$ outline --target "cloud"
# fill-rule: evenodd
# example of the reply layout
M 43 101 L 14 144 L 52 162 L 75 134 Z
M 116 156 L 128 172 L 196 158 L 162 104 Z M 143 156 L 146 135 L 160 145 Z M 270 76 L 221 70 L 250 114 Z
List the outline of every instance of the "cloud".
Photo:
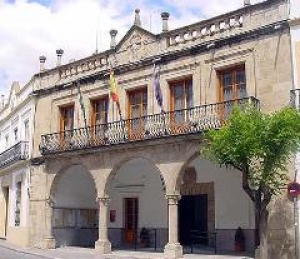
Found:
M 135 8 L 140 8 L 143 27 L 156 33 L 160 32 L 161 28 L 160 12 L 165 11 L 170 11 L 170 28 L 174 28 L 192 23 L 242 6 L 242 0 L 212 0 L 208 1 L 200 0 L 114 0 L 31 0 L 0 0 L 0 93 L 8 94 L 10 86 L 13 81 L 20 81 L 21 86 L 30 80 L 31 76 L 39 70 L 39 55 L 47 56 L 46 67 L 50 68 L 55 66 L 56 57 L 55 50 L 59 48 L 64 49 L 63 62 L 67 63 L 71 59 L 79 59 L 92 54 L 96 48 L 96 34 L 98 30 L 99 46 L 100 50 L 109 49 L 109 30 L 113 28 L 118 30 L 118 41 L 123 36 L 133 23 Z

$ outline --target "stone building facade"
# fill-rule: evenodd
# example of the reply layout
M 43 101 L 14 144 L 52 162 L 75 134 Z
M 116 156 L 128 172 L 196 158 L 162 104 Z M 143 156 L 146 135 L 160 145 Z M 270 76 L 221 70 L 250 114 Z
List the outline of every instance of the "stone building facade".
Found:
M 243 229 L 246 239 L 246 250 L 254 252 L 254 215 L 253 204 L 242 189 L 242 178 L 239 171 L 221 168 L 199 156 L 203 130 L 222 127 L 233 105 L 253 103 L 264 112 L 272 112 L 290 104 L 290 91 L 293 87 L 293 75 L 289 17 L 290 6 L 287 0 L 271 0 L 252 5 L 246 5 L 238 10 L 174 30 L 168 30 L 169 13 L 162 13 L 162 33 L 154 34 L 144 29 L 141 24 L 139 10 L 136 10 L 134 24 L 120 41 L 116 43 L 117 30 L 111 30 L 111 48 L 104 52 L 95 54 L 84 59 L 61 65 L 62 50 L 57 50 L 58 66 L 52 69 L 44 70 L 45 57 L 41 56 L 41 71 L 33 77 L 35 88 L 33 94 L 36 100 L 35 124 L 30 179 L 29 230 L 27 244 L 33 247 L 52 248 L 65 245 L 92 246 L 100 253 L 109 253 L 112 248 L 142 247 L 147 246 L 163 249 L 166 258 L 179 258 L 194 239 L 207 245 L 215 246 L 220 251 L 234 251 L 234 234 L 239 226 Z M 262 250 L 262 258 L 294 258 L 293 205 L 284 194 L 272 202 L 270 208 L 267 240 L 268 248 Z M 109 97 L 109 81 L 111 67 L 114 71 L 120 102 L 120 114 L 116 105 Z M 160 75 L 159 79 L 163 100 L 162 107 L 158 105 L 153 84 L 154 64 Z

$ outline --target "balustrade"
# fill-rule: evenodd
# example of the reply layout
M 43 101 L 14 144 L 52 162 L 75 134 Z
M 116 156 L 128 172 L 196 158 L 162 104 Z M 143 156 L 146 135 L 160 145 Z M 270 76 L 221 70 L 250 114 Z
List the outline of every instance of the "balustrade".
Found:
M 88 148 L 111 145 L 127 142 L 138 141 L 150 139 L 155 139 L 178 135 L 194 134 L 202 132 L 209 129 L 218 129 L 224 124 L 230 113 L 234 105 L 244 106 L 251 103 L 257 107 L 259 106 L 259 101 L 252 97 L 240 99 L 205 105 L 193 107 L 194 108 L 185 109 L 145 116 L 137 118 L 123 120 L 92 126 L 55 133 L 43 135 L 41 137 L 40 151 L 43 155 L 47 154 L 60 152 L 70 150 L 78 150 Z
M 20 142 L 6 150 L 0 154 L 0 168 L 7 166 L 19 160 L 24 160 L 28 159 L 29 155 L 28 148 L 28 141 L 20 141 Z

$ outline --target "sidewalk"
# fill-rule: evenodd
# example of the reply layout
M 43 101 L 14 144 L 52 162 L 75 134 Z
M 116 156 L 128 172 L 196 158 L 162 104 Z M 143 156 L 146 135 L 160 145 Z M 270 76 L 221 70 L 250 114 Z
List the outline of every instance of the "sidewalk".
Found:
M 120 250 L 114 251 L 110 254 L 104 255 L 99 255 L 95 250 L 90 248 L 70 247 L 65 247 L 49 250 L 36 249 L 28 248 L 21 248 L 18 246 L 11 244 L 4 240 L 0 240 L 0 249 L 3 248 L 7 249 L 12 250 L 21 254 L 26 254 L 31 255 L 38 256 L 45 259 L 120 259 L 156 259 L 160 259 L 164 258 L 162 253 L 146 252 L 130 251 Z M 193 254 L 185 254 L 184 257 L 186 259 L 253 259 L 253 257 L 242 256 L 234 255 L 215 255 Z

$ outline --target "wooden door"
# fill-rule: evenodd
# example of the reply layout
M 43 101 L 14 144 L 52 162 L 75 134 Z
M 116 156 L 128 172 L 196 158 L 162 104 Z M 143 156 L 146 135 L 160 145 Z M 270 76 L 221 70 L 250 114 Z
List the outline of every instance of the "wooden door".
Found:
M 70 141 L 73 135 L 74 123 L 74 105 L 70 105 L 70 106 L 60 108 L 60 142 L 61 146 L 63 149 L 70 144 Z
M 146 87 L 141 89 L 135 90 L 128 93 L 128 119 L 129 117 L 128 123 L 129 137 L 131 140 L 140 139 L 144 138 L 145 130 L 145 120 L 144 116 L 148 115 L 147 114 L 147 91 Z
M 138 198 L 124 198 L 124 220 L 125 238 L 125 242 L 131 244 L 135 242 L 137 237 L 138 219 L 139 210 L 138 205 Z

